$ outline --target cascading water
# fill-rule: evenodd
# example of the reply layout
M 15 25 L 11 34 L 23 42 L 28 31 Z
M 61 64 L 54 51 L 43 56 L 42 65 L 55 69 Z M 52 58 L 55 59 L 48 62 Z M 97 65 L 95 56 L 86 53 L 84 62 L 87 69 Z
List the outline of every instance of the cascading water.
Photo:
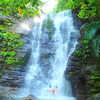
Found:
M 64 72 L 68 66 L 67 66 L 69 58 L 74 51 L 77 43 L 77 39 L 79 34 L 78 30 L 76 30 L 73 24 L 73 19 L 71 11 L 65 11 L 59 13 L 48 15 L 44 20 L 44 21 L 36 26 L 33 31 L 32 46 L 32 52 L 28 67 L 29 68 L 25 78 L 25 88 L 24 93 L 25 95 L 29 95 L 32 94 L 38 98 L 47 100 L 76 100 L 72 95 L 72 91 L 70 83 L 70 81 L 64 78 Z M 52 89 L 56 89 L 57 87 L 58 92 L 54 94 L 53 94 L 49 91 L 47 91 L 51 88 L 49 87 L 50 85 Z

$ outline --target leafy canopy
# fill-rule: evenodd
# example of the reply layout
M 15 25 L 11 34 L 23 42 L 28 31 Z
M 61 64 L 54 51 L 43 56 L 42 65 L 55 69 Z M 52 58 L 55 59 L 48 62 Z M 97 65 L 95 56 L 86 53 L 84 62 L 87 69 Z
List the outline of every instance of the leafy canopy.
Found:
M 74 9 L 78 8 L 78 17 L 84 19 L 88 19 L 89 18 L 90 19 L 94 17 L 100 17 L 100 0 L 58 0 L 58 5 L 56 6 L 54 11 L 58 12 L 61 11 L 70 9 Z
M 0 13 L 4 15 L 10 16 L 25 17 L 30 16 L 34 16 L 38 14 L 39 14 L 39 10 L 41 6 L 42 3 L 43 5 L 43 2 L 39 0 L 0 0 Z
M 79 8 L 79 10 L 78 17 L 81 18 L 85 19 L 90 18 L 97 16 L 98 16 L 98 12 L 100 12 L 99 8 L 100 8 L 98 4 L 99 3 L 100 5 L 100 1 L 98 0 L 69 0 L 67 4 L 68 8 L 72 9 Z

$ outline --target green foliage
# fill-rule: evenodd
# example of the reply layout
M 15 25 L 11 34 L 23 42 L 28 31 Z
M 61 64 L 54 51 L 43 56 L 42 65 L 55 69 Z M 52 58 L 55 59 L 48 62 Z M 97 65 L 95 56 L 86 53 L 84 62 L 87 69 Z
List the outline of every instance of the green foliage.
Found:
M 0 0 L 0 10 L 1 8 L 0 12 L 1 14 L 9 16 L 16 16 L 21 17 L 34 16 L 38 14 L 39 14 L 39 9 L 41 8 L 39 8 L 42 3 L 43 5 L 43 2 L 39 0 Z
M 85 36 L 84 36 L 87 40 L 91 41 L 89 42 L 93 44 L 91 45 L 92 47 L 91 48 L 93 52 L 94 55 L 98 57 L 100 56 L 100 37 L 99 32 L 96 31 L 99 29 L 100 29 L 100 22 L 99 21 L 97 22 L 93 22 L 87 25 L 88 27 L 85 33 Z
M 55 11 L 58 11 L 70 9 L 75 9 L 77 8 L 78 10 L 78 14 L 76 15 L 80 18 L 84 19 L 88 19 L 90 21 L 94 20 L 98 20 L 100 17 L 100 0 L 58 0 L 57 10 Z M 100 57 L 100 36 L 99 36 L 100 34 L 98 33 L 99 35 L 96 34 L 98 29 L 100 29 L 100 21 L 95 21 L 93 22 L 89 22 L 91 23 L 87 24 L 87 28 L 88 27 L 85 33 L 85 36 L 84 36 L 82 41 L 84 45 L 84 50 L 82 51 L 78 51 L 74 52 L 79 56 L 81 56 L 84 58 L 85 58 L 89 57 L 90 51 L 92 51 L 90 52 L 96 56 L 96 57 Z M 90 42 L 88 43 L 84 43 L 85 40 L 86 42 L 86 40 Z M 83 57 L 82 55 L 83 55 L 85 56 Z M 94 18 L 96 19 L 93 19 Z
M 81 2 L 82 4 L 83 0 L 68 0 L 67 4 L 66 5 L 69 9 L 73 9 L 77 8 L 80 4 Z
M 58 3 L 54 10 L 54 12 L 57 12 L 66 10 L 67 8 L 66 3 L 67 5 L 68 0 L 58 0 Z
M 77 72 L 68 72 L 69 75 L 72 75 L 76 73 Z
M 88 91 L 94 92 L 98 90 L 94 88 L 93 88 Z
M 57 8 L 56 6 L 54 11 L 57 12 L 66 10 L 70 9 L 74 9 L 78 8 L 78 17 L 84 19 L 90 19 L 96 17 L 100 17 L 100 0 L 58 0 L 58 3 Z
M 17 54 L 16 49 L 21 48 L 21 47 L 23 44 L 23 42 L 21 42 L 20 37 L 19 35 L 11 32 L 4 32 L 6 33 L 2 32 L 4 33 L 0 33 L 0 37 L 2 38 L 1 44 L 2 44 L 0 47 L 0 54 L 2 57 L 3 59 L 4 57 L 4 63 L 7 64 L 11 64 L 19 62 L 18 61 L 15 57 Z
M 90 56 L 91 50 L 91 46 L 89 44 L 89 40 L 85 40 L 87 39 L 83 40 L 84 45 L 83 54 L 83 58 L 88 58 Z
M 97 36 L 96 32 L 98 31 L 96 30 L 100 28 L 100 21 L 96 21 L 98 22 L 92 22 L 89 24 L 87 24 L 87 29 L 85 33 L 85 38 L 89 40 L 94 40 L 92 39 L 96 37 L 94 36 Z
M 97 13 L 100 12 L 100 8 L 99 10 L 100 6 L 99 8 L 100 2 L 99 0 L 69 0 L 69 1 L 66 6 L 70 9 L 72 9 L 79 8 L 78 17 L 84 19 L 90 18 L 88 19 L 98 16 L 100 16 L 100 14 Z M 98 4 L 99 4 L 99 5 L 98 6 Z
M 21 37 L 19 35 L 12 32 L 7 32 L 7 28 L 8 30 L 9 26 L 12 26 L 13 22 L 12 20 L 8 19 L 3 19 L 5 20 L 0 19 L 0 57 L 3 59 L 1 63 L 0 62 L 0 68 L 3 69 L 7 68 L 8 65 L 12 65 L 16 63 L 17 63 L 17 64 L 21 62 L 22 61 L 19 61 L 16 57 L 16 56 L 18 53 L 17 54 L 17 49 L 20 49 L 22 47 L 23 43 L 21 40 Z M 42 0 L 0 0 L 0 15 L 2 15 L 6 16 L 19 18 L 30 17 L 30 16 L 33 17 L 40 14 L 41 6 L 44 3 L 40 1 Z M 0 76 L 2 74 L 1 70 L 0 72 Z M 1 68 L 1 66 L 2 66 L 4 67 Z
M 96 37 L 92 42 L 93 43 L 92 48 L 94 52 L 94 54 L 98 57 L 100 57 L 100 36 Z
M 99 35 L 100 29 L 100 22 L 98 21 L 96 22 L 92 22 L 89 24 L 88 24 L 85 26 L 86 28 L 84 32 L 85 33 L 83 37 L 82 35 L 82 40 L 81 41 L 83 44 L 84 48 L 82 50 L 78 51 L 75 52 L 75 54 L 79 55 L 77 56 L 82 56 L 82 58 L 87 58 L 91 56 L 96 56 L 94 57 L 99 58 L 100 56 L 100 33 Z
M 96 15 L 96 7 L 94 6 L 93 8 L 92 5 L 84 4 L 82 4 L 80 10 L 79 14 L 78 15 L 79 17 L 85 19 L 93 17 Z M 90 11 L 90 9 L 91 9 L 91 10 Z
M 96 69 L 95 71 L 94 69 L 89 77 L 89 79 L 88 83 L 90 84 L 91 88 L 88 90 L 92 93 L 98 93 L 99 90 L 100 92 L 99 86 L 100 88 L 100 80 L 99 82 L 100 78 L 100 69 Z
M 7 57 L 5 61 L 6 64 L 11 64 L 18 63 L 18 60 L 13 57 Z
M 19 48 L 22 44 L 23 43 L 19 40 L 20 38 L 21 37 L 17 34 L 9 32 L 5 32 L 7 33 L 1 33 L 0 36 L 3 37 L 2 43 L 3 47 L 5 47 L 9 50 L 13 50 Z
M 82 54 L 81 51 L 77 50 L 75 50 L 75 54 L 79 56 L 83 55 Z
M 80 50 L 75 50 L 75 54 L 82 57 L 84 59 L 88 58 L 90 56 L 91 48 L 89 45 L 89 40 L 84 39 L 82 40 L 84 47 L 84 49 Z

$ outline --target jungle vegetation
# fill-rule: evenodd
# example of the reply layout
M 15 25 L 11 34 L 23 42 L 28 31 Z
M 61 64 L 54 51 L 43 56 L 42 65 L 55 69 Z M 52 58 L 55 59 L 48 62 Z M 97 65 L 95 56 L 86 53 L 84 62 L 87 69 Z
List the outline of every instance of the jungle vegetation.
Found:
M 95 95 L 93 94 L 98 93 L 100 92 L 99 87 L 100 89 L 100 80 L 99 82 L 100 78 L 100 0 L 58 0 L 58 5 L 55 7 L 54 12 L 64 11 L 67 10 L 71 9 L 76 17 L 81 20 L 81 21 L 85 23 L 84 24 L 80 29 L 81 36 L 80 38 L 80 42 L 79 40 L 80 44 L 84 47 L 83 48 L 76 50 L 75 53 L 77 55 L 81 58 L 82 58 L 82 60 L 80 64 L 79 62 L 79 66 L 84 69 L 87 66 L 96 66 L 95 70 L 92 71 L 91 74 L 88 74 L 88 78 L 87 83 L 89 83 L 90 87 L 91 88 L 87 91 L 91 93 L 88 95 Z M 93 59 L 93 63 L 92 61 Z M 92 63 L 89 63 L 90 62 Z
M 91 46 L 87 45 L 89 46 L 91 50 L 89 51 L 92 51 L 92 54 L 97 57 L 100 57 L 100 0 L 58 0 L 58 5 L 55 7 L 54 12 L 64 11 L 67 10 L 71 9 L 73 10 L 77 9 L 76 15 L 77 17 L 85 22 L 85 21 L 87 22 L 85 26 L 86 28 L 86 30 L 84 32 L 83 43 L 87 41 L 88 41 L 88 44 L 92 44 Z
M 7 67 L 12 66 L 14 64 L 19 62 L 18 58 L 17 60 L 16 57 L 17 53 L 17 49 L 19 49 L 23 46 L 23 42 L 21 41 L 21 37 L 20 35 L 13 32 L 8 31 L 8 28 L 14 24 L 13 20 L 12 19 L 14 19 L 19 20 L 23 19 L 27 17 L 34 17 L 40 14 L 41 6 L 44 3 L 40 0 L 0 0 L 0 57 L 2 61 L 1 62 L 3 63 L 0 63 L 0 69 L 7 69 Z M 5 19 L 6 16 L 8 19 Z M 10 19 L 8 18 L 12 18 Z M 5 18 L 2 18 L 3 17 Z

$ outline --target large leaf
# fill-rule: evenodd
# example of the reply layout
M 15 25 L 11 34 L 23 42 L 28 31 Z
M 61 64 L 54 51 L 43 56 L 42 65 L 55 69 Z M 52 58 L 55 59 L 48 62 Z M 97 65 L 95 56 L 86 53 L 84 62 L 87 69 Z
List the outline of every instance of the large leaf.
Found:
M 89 40 L 92 40 L 95 36 L 97 31 L 100 27 L 100 22 L 98 21 L 99 22 L 94 22 L 88 25 L 88 27 L 85 33 L 85 38 Z
M 92 45 L 94 53 L 98 58 L 100 55 L 100 36 L 97 36 L 92 42 L 93 47 Z

